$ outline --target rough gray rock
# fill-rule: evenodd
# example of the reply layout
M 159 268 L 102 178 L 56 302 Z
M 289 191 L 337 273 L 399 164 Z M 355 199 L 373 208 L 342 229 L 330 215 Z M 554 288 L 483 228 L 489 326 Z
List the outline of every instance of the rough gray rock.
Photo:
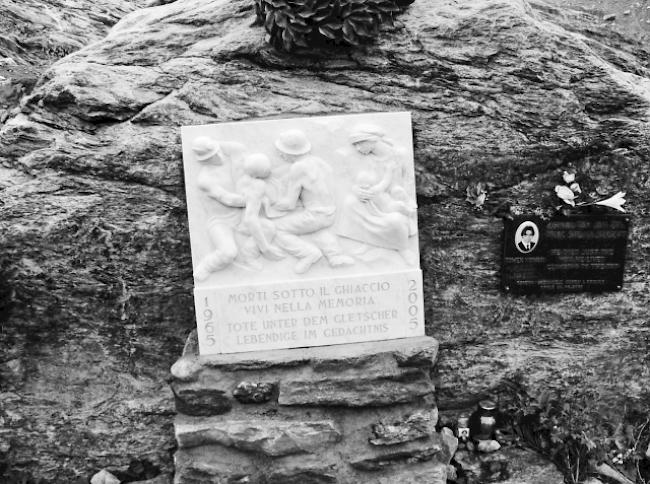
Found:
M 102 470 L 95 474 L 90 480 L 90 484 L 120 484 L 120 480 L 115 476 L 103 468 Z
M 322 405 L 352 407 L 378 406 L 417 401 L 433 396 L 434 389 L 429 372 L 437 355 L 437 342 L 428 336 L 400 340 L 273 351 L 250 353 L 215 355 L 200 357 L 190 351 L 195 347 L 190 343 L 186 346 L 191 350 L 172 366 L 172 386 L 181 412 L 190 415 L 215 415 L 229 411 L 234 401 L 228 395 L 236 390 L 242 381 L 277 380 L 277 402 L 284 406 L 313 406 Z M 402 364 L 407 360 L 411 360 L 407 366 Z
M 286 371 L 293 369 L 307 368 L 317 373 L 336 373 L 345 370 L 366 370 L 375 366 L 430 368 L 436 362 L 438 342 L 430 337 L 422 337 L 361 343 L 352 345 L 338 345 L 255 352 L 254 354 L 245 353 L 199 356 L 195 329 L 186 341 L 183 357 L 177 360 L 172 367 L 171 372 L 174 380 L 180 382 L 198 381 L 207 374 L 218 380 L 224 373 L 264 371 L 270 373 L 277 370 Z M 409 365 L 402 364 L 407 360 L 411 361 Z
M 241 403 L 262 403 L 270 401 L 273 395 L 277 390 L 277 385 L 273 383 L 259 382 L 260 383 L 248 382 L 241 382 L 235 389 L 233 392 L 233 396 Z
M 255 484 L 259 482 L 260 476 L 258 472 L 248 459 L 243 458 L 238 452 L 218 446 L 205 446 L 189 449 L 182 449 L 174 454 L 175 471 L 174 484 L 203 484 L 207 482 L 242 484 Z
M 43 72 L 55 61 L 87 45 L 104 37 L 112 25 L 125 15 L 144 5 L 144 0 L 111 0 L 99 4 L 88 0 L 5 0 L 0 5 L 0 126 L 13 113 L 22 96 L 29 94 Z
M 371 46 L 306 58 L 276 54 L 265 45 L 263 29 L 252 25 L 253 9 L 250 0 L 179 0 L 171 4 L 133 12 L 113 27 L 107 37 L 56 62 L 0 129 L 0 269 L 10 290 L 1 302 L 3 317 L 0 339 L 4 361 L 23 357 L 27 374 L 20 391 L 25 421 L 7 427 L 14 443 L 8 477 L 69 482 L 93 468 L 124 468 L 132 455 L 147 455 L 163 469 L 170 469 L 170 410 L 151 414 L 122 403 L 161 392 L 167 368 L 176 358 L 193 323 L 191 267 L 180 155 L 179 125 L 268 117 L 385 110 L 409 110 L 413 113 L 421 246 L 427 331 L 442 341 L 437 390 L 441 407 L 466 407 L 517 375 L 531 393 L 551 386 L 598 390 L 606 404 L 592 408 L 616 428 L 621 408 L 637 406 L 646 414 L 648 337 L 646 327 L 649 296 L 650 195 L 647 172 L 650 95 L 647 48 L 601 28 L 587 16 L 519 0 L 416 1 L 400 19 L 405 27 L 388 33 Z M 563 169 L 572 167 L 603 189 L 626 191 L 633 223 L 623 290 L 619 293 L 512 298 L 498 292 L 501 215 L 554 206 L 552 189 Z M 489 195 L 481 210 L 465 202 L 465 187 L 484 181 Z M 56 446 L 41 438 L 50 431 Z M 0 411 L 11 406 L 0 395 Z
M 363 480 L 358 482 L 368 482 L 374 484 L 420 484 L 424 483 L 431 484 L 447 484 L 447 470 L 445 465 L 431 461 L 424 464 L 421 469 L 415 470 L 409 473 L 402 473 L 399 478 L 389 475 L 382 476 L 374 472 L 370 473 L 365 473 Z
M 230 411 L 232 407 L 232 403 L 225 391 L 217 389 L 205 388 L 201 387 L 195 388 L 186 386 L 180 387 L 174 383 L 171 383 L 171 387 L 174 393 L 176 411 L 191 416 L 201 416 L 218 415 Z
M 357 469 L 365 471 L 376 471 L 402 463 L 411 463 L 422 462 L 431 460 L 435 457 L 437 462 L 448 463 L 452 456 L 449 449 L 439 434 L 434 434 L 425 441 L 415 441 L 406 443 L 401 445 L 382 448 L 380 452 L 374 452 L 371 454 L 365 454 L 360 450 L 359 455 L 354 458 L 349 462 L 351 466 Z
M 318 466 L 308 462 L 307 465 L 292 465 L 281 467 L 270 473 L 268 479 L 268 484 L 333 484 L 339 482 L 329 466 Z
M 390 424 L 379 423 L 372 426 L 373 437 L 368 441 L 373 445 L 393 445 L 408 442 L 419 439 L 428 438 L 430 434 L 434 432 L 437 421 L 437 409 L 429 412 L 418 412 L 411 415 L 403 421 Z
M 172 477 L 169 475 L 167 475 L 162 474 L 154 478 L 141 481 L 134 481 L 130 484 L 172 484 Z
M 453 431 L 448 427 L 441 427 L 440 434 L 444 443 L 446 444 L 445 446 L 450 454 L 450 458 L 454 455 L 457 450 L 459 446 L 459 439 L 455 436 Z
M 0 364 L 0 381 L 2 384 L 4 391 L 13 390 L 22 386 L 26 375 L 26 370 L 22 358 L 14 358 Z
M 287 421 L 257 420 L 249 419 L 240 421 L 217 418 L 189 418 L 178 415 L 175 424 L 177 442 L 180 448 L 187 448 L 217 444 L 251 452 L 256 452 L 274 457 L 301 453 L 314 452 L 318 448 L 340 441 L 342 436 L 340 431 L 332 421 Z
M 313 378 L 298 380 L 287 380 L 282 383 L 278 399 L 279 405 L 338 406 L 358 407 L 390 405 L 398 403 L 412 402 L 434 394 L 434 387 L 428 374 L 419 369 L 413 369 L 408 371 L 397 372 L 392 375 L 361 372 L 352 372 L 345 376 L 330 376 L 323 378 Z
M 49 64 L 54 60 L 62 57 L 104 37 L 110 28 L 124 16 L 145 4 L 144 0 L 112 0 L 100 3 L 84 0 L 4 0 L 0 6 L 0 58 L 11 58 L 17 65 L 36 65 Z

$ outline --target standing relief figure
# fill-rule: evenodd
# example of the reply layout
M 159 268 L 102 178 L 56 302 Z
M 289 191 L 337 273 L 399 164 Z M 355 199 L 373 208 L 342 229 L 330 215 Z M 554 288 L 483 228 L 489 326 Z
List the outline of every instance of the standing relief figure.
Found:
M 300 274 L 304 273 L 324 255 L 331 267 L 350 265 L 355 261 L 350 257 L 342 253 L 336 235 L 332 233 L 331 228 L 335 221 L 336 213 L 336 203 L 327 182 L 327 177 L 331 171 L 330 166 L 323 160 L 311 154 L 311 144 L 302 130 L 295 129 L 282 132 L 274 144 L 283 158 L 290 166 L 285 178 L 285 193 L 271 206 L 269 217 L 273 218 L 276 230 L 275 243 L 288 253 L 298 259 L 293 271 Z M 303 236 L 310 235 L 310 241 Z
M 355 127 L 348 138 L 354 150 L 347 150 L 346 155 L 355 180 L 351 194 L 344 199 L 338 233 L 341 235 L 373 246 L 395 250 L 411 265 L 417 263 L 415 253 L 409 249 L 409 237 L 417 233 L 417 206 L 414 200 L 410 199 L 404 186 L 406 176 L 404 161 L 400 148 L 396 147 L 385 135 L 382 129 L 372 124 L 363 124 Z
M 208 278 L 210 274 L 224 269 L 234 263 L 248 269 L 261 270 L 261 263 L 256 260 L 261 251 L 274 258 L 281 257 L 281 251 L 263 242 L 271 238 L 275 231 L 273 225 L 268 221 L 255 224 L 252 213 L 255 209 L 243 210 L 249 202 L 253 205 L 258 197 L 259 186 L 253 181 L 266 171 L 258 168 L 259 163 L 249 163 L 248 174 L 244 163 L 244 174 L 241 178 L 241 186 L 236 188 L 233 174 L 242 162 L 244 148 L 242 144 L 231 142 L 216 142 L 206 136 L 196 137 L 191 148 L 201 167 L 196 182 L 203 195 L 202 201 L 207 215 L 205 223 L 212 249 L 197 265 L 194 276 L 198 282 Z M 243 226 L 249 230 L 243 241 L 236 238 Z

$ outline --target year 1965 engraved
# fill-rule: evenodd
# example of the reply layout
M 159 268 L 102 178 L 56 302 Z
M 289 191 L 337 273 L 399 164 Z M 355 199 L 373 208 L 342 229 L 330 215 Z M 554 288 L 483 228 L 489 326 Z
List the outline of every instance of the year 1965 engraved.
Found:
M 208 306 L 208 299 L 206 296 L 205 301 L 205 308 L 203 312 L 203 316 L 205 335 L 206 341 L 209 346 L 214 346 L 216 342 L 214 331 L 213 312 Z

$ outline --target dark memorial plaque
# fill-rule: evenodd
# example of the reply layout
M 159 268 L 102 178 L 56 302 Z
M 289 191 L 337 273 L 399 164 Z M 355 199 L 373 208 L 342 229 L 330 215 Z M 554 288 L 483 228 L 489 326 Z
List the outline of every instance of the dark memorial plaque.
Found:
M 516 294 L 528 294 L 544 292 L 597 292 L 621 290 L 622 284 L 630 217 L 620 214 L 590 214 L 580 215 L 557 216 L 547 221 L 535 216 L 522 216 L 504 220 L 503 260 L 501 281 L 503 290 Z

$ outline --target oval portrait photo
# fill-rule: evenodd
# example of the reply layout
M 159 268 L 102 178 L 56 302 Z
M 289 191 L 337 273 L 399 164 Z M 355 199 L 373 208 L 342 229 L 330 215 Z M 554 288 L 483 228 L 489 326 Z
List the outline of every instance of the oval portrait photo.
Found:
M 515 233 L 515 238 L 514 243 L 518 251 L 524 254 L 528 254 L 535 250 L 539 239 L 539 230 L 536 224 L 530 221 L 525 221 L 519 225 Z

